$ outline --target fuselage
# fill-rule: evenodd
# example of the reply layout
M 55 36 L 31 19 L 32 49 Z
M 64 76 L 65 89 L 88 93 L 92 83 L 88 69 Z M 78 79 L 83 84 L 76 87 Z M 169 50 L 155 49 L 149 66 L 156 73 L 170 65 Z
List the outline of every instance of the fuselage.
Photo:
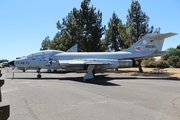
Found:
M 59 60 L 79 60 L 94 59 L 119 60 L 130 59 L 135 57 L 146 56 L 147 54 L 148 53 L 144 54 L 141 52 L 133 52 L 135 53 L 123 51 L 119 52 L 71 52 L 53 51 L 49 51 L 47 52 L 39 52 L 33 53 L 29 55 L 19 59 L 15 60 L 15 62 L 14 62 L 16 67 L 20 67 L 28 69 L 34 68 L 35 69 L 43 68 L 46 69 L 56 69 L 60 68 L 59 65 Z
M 138 52 L 140 51 L 136 52 L 137 51 L 133 52 L 119 51 L 121 52 L 84 52 L 68 53 L 64 53 L 66 52 L 62 53 L 56 54 L 52 57 L 55 59 L 62 60 L 66 60 L 81 59 L 114 59 L 118 60 L 123 59 L 129 59 L 142 57 L 147 56 L 147 55 L 153 53 L 151 52 Z

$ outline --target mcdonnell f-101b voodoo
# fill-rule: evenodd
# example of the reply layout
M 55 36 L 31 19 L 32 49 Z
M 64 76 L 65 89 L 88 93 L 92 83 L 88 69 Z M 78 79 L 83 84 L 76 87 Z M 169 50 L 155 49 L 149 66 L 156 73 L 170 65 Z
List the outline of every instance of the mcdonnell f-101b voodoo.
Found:
M 87 72 L 84 76 L 84 80 L 91 79 L 93 79 L 95 74 L 96 73 L 100 71 L 102 72 L 107 70 L 108 69 L 115 69 L 125 67 L 129 67 L 133 66 L 135 58 L 136 59 L 140 59 L 148 57 L 160 56 L 166 54 L 166 51 L 161 51 L 163 46 L 164 40 L 166 38 L 176 35 L 176 33 L 170 33 L 161 34 L 155 33 L 151 33 L 147 34 L 126 50 L 115 52 L 67 52 L 52 50 L 44 51 L 36 53 L 33 53 L 25 57 L 11 61 L 9 64 L 13 65 L 17 67 L 23 67 L 41 69 L 41 68 L 48 69 L 64 69 L 68 71 L 78 71 L 87 70 Z M 41 76 L 40 71 L 36 77 L 41 78 Z
M 16 69 L 23 70 L 24 73 L 26 70 L 37 70 L 37 72 L 40 72 L 41 67 L 37 68 L 38 67 L 34 67 L 30 66 L 29 68 L 26 64 L 20 67 L 16 67 L 18 68 Z M 46 55 L 44 54 L 48 55 L 50 52 L 50 55 L 52 51 L 51 50 L 45 50 L 43 51 L 32 53 L 33 55 L 38 56 L 39 54 L 43 55 L 42 54 Z M 71 48 L 66 51 L 67 52 L 77 52 L 78 50 L 78 46 L 76 43 L 75 45 L 71 47 Z M 50 72 L 51 72 L 51 68 L 48 68 L 47 71 Z M 62 51 L 55 51 L 53 49 L 53 52 L 56 52 L 54 53 L 58 52 L 57 53 L 60 52 Z M 55 69 L 54 69 L 53 68 L 54 72 L 58 71 Z M 17 59 L 23 58 L 24 57 L 21 57 Z M 9 66 L 14 67 L 14 64 L 13 66 L 11 65 Z

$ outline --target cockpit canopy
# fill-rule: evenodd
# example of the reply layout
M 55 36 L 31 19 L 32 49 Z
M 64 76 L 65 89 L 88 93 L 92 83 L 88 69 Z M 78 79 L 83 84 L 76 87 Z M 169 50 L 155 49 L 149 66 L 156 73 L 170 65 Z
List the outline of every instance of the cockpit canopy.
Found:
M 63 53 L 65 51 L 53 50 L 42 50 L 44 51 L 35 52 L 27 56 L 28 57 L 36 56 L 49 55 L 53 55 L 59 53 Z

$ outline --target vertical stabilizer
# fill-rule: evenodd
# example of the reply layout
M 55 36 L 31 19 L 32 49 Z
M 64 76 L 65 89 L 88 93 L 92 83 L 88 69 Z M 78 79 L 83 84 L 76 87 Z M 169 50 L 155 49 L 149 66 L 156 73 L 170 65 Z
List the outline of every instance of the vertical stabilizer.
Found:
M 162 50 L 163 42 L 164 44 L 164 39 L 178 34 L 174 33 L 171 33 L 172 32 L 168 33 L 161 34 L 157 33 L 151 33 L 147 34 L 144 36 L 138 41 L 130 47 L 124 51 L 130 51 L 128 52 L 137 51 L 142 51 L 140 52 L 144 51 L 153 52 L 157 52 Z
M 71 48 L 66 51 L 67 52 L 78 52 L 78 44 L 75 44 L 75 45 L 71 47 Z

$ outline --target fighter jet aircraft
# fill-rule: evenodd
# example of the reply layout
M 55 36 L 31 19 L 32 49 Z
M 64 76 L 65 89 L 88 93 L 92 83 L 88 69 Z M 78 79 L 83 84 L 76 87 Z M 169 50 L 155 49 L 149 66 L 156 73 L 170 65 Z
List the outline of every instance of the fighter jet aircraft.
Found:
M 84 76 L 84 80 L 91 79 L 93 79 L 96 72 L 102 71 L 106 71 L 108 69 L 115 69 L 123 67 L 132 67 L 134 64 L 134 60 L 136 59 L 140 59 L 148 57 L 160 56 L 166 54 L 166 51 L 161 51 L 163 45 L 164 39 L 173 36 L 177 33 L 173 33 L 169 32 L 171 33 L 160 34 L 156 33 L 151 33 L 147 34 L 134 44 L 132 46 L 125 50 L 117 52 L 75 52 L 73 53 L 69 52 L 65 52 L 53 50 L 48 51 L 44 52 L 33 53 L 23 58 L 12 61 L 9 63 L 19 67 L 27 67 L 51 69 L 57 69 L 59 68 L 72 71 L 76 71 L 87 70 L 87 72 Z M 39 72 L 37 76 L 37 77 L 41 79 L 41 75 Z

